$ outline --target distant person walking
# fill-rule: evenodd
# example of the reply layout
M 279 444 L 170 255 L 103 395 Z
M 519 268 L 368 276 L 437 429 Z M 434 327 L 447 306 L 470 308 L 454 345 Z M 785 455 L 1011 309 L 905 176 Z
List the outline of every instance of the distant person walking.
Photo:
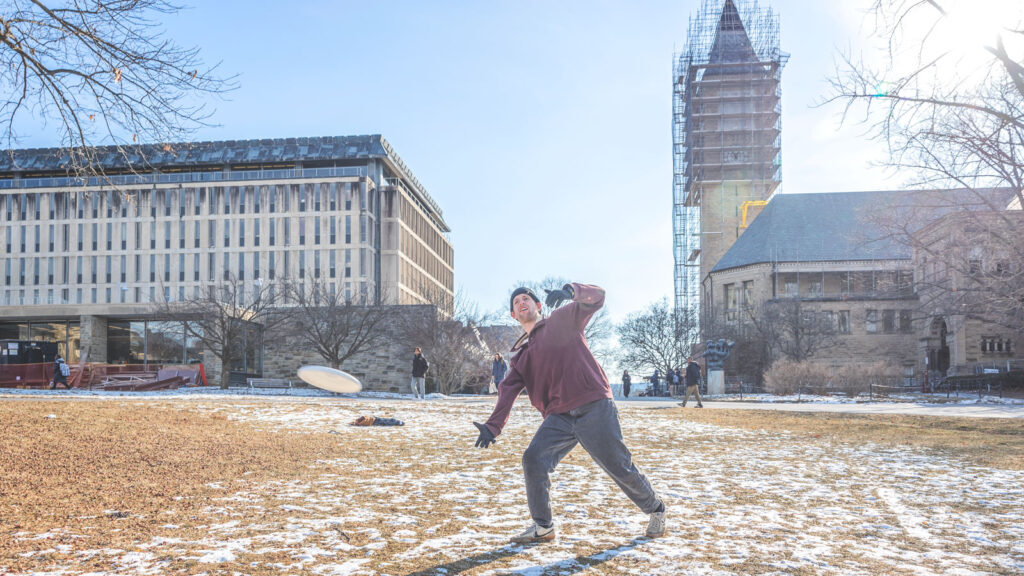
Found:
M 488 394 L 497 394 L 497 386 L 504 378 L 508 368 L 507 364 L 500 353 L 496 353 L 493 358 L 492 363 L 492 380 L 488 389 Z
M 425 399 L 425 376 L 429 368 L 429 362 L 423 357 L 421 348 L 417 347 L 414 350 L 414 356 L 412 364 L 412 374 L 411 387 L 415 396 L 420 399 Z
M 651 391 L 649 395 L 656 397 L 661 395 L 660 390 L 660 375 L 659 370 L 656 369 L 649 379 L 651 384 Z
M 685 381 L 686 389 L 684 393 L 684 399 L 680 406 L 685 407 L 691 393 L 694 394 L 697 402 L 696 408 L 702 408 L 702 401 L 699 389 L 701 374 L 701 370 L 694 357 L 689 357 L 686 369 Z
M 57 384 L 62 384 L 65 388 L 70 389 L 67 378 L 70 374 L 70 367 L 59 354 L 54 363 L 54 374 L 49 386 L 49 389 L 55 389 Z
M 631 384 L 631 377 L 627 370 L 624 370 L 622 377 L 623 395 L 624 398 L 628 398 L 630 394 Z
M 680 393 L 680 369 L 670 369 L 669 377 L 671 384 L 671 390 L 669 391 L 669 395 L 676 395 Z

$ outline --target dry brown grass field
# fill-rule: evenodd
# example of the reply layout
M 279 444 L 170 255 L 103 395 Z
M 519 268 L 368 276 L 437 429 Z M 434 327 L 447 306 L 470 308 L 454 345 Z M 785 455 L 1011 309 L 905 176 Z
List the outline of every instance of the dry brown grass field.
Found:
M 475 451 L 470 420 L 486 418 L 491 404 L 333 399 L 24 399 L 0 399 L 0 574 L 690 574 L 942 574 L 962 570 L 1011 575 L 1024 569 L 1024 424 L 1019 420 L 793 413 L 768 411 L 653 409 L 627 405 L 620 408 L 623 430 L 635 460 L 669 504 L 669 536 L 653 541 L 641 537 L 646 520 L 578 447 L 553 474 L 553 501 L 560 531 L 556 543 L 529 547 L 507 545 L 506 538 L 528 524 L 519 459 L 540 419 L 522 400 L 495 447 Z M 345 425 L 359 414 L 399 417 L 406 426 L 358 428 Z

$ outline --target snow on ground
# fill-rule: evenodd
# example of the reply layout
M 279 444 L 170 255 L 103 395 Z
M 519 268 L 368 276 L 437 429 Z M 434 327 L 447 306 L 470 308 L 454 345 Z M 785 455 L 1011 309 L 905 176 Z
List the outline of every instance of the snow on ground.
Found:
M 76 388 L 71 390 L 0 388 L 0 398 L 5 396 L 20 397 L 30 396 L 53 397 L 78 397 L 179 398 L 219 397 L 228 396 L 274 398 L 342 398 L 411 400 L 412 395 L 383 392 L 361 392 L 357 394 L 338 394 L 309 387 L 299 387 L 288 390 L 274 389 L 250 389 L 246 387 L 235 387 L 224 389 L 214 386 L 143 392 L 90 390 Z M 803 404 L 872 404 L 879 405 L 909 403 L 931 405 L 979 405 L 1024 406 L 1024 398 L 1002 397 L 990 394 L 980 397 L 976 394 L 947 395 L 943 393 L 927 394 L 903 394 L 870 398 L 866 395 L 851 397 L 836 395 L 823 396 L 807 394 L 797 395 L 776 395 L 760 393 L 756 394 L 703 395 L 704 401 L 782 404 L 796 403 Z M 488 396 L 464 395 L 449 396 L 433 393 L 427 395 L 430 400 L 452 399 L 475 400 L 488 400 Z M 646 403 L 671 401 L 676 403 L 679 398 L 631 396 L 628 402 Z
M 685 420 L 678 411 L 652 409 L 642 403 L 620 403 L 622 428 L 635 460 L 668 504 L 669 535 L 654 541 L 642 537 L 646 519 L 578 447 L 552 474 L 552 492 L 559 537 L 554 543 L 531 546 L 508 545 L 507 538 L 529 525 L 518 459 L 541 418 L 526 402 L 519 402 L 499 443 L 486 450 L 474 450 L 472 420 L 485 420 L 494 399 L 469 402 L 438 398 L 422 402 L 382 395 L 355 401 L 312 394 L 253 400 L 221 395 L 194 396 L 184 409 L 221 414 L 240 422 L 287 431 L 336 434 L 342 444 L 374 435 L 375 452 L 311 463 L 308 478 L 246 486 L 207 510 L 205 538 L 191 541 L 170 537 L 139 543 L 131 549 L 78 551 L 79 559 L 102 554 L 116 568 L 96 574 L 158 574 L 166 557 L 193 559 L 206 572 L 242 559 L 284 573 L 373 575 L 461 573 L 484 574 L 772 574 L 1024 574 L 1024 472 L 982 468 L 920 450 L 813 442 L 783 433 L 724 428 Z M 360 414 L 400 418 L 406 426 L 358 428 L 345 425 Z M 408 565 L 425 559 L 430 567 L 412 573 Z M 46 546 L 48 535 L 24 534 Z

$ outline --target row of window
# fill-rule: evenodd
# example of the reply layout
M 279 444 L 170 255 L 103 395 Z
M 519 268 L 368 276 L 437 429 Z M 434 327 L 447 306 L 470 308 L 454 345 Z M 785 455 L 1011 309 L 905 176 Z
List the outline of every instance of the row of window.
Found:
M 923 258 L 919 269 L 923 279 L 928 282 L 937 283 L 950 279 L 951 275 L 959 277 L 965 275 L 977 279 L 987 275 L 1005 277 L 1013 274 L 1013 267 L 1010 260 L 1003 253 L 997 257 L 986 259 L 975 258 L 967 261 L 967 265 L 965 269 L 962 262 L 957 267 L 943 260 Z
M 779 297 L 791 298 L 804 297 L 809 298 L 855 296 L 855 295 L 890 296 L 897 297 L 912 296 L 914 289 L 912 272 L 908 270 L 876 271 L 810 273 L 783 273 L 777 275 L 776 280 L 779 289 Z M 730 283 L 722 285 L 727 320 L 735 320 L 739 311 L 744 308 L 755 305 L 753 279 L 739 283 Z
M 981 352 L 989 354 L 996 353 L 1014 353 L 1014 344 L 1012 340 L 999 337 L 982 337 L 980 344 Z
M 407 225 L 412 232 L 417 237 L 445 262 L 451 265 L 453 261 L 453 255 L 452 246 L 428 218 L 411 203 L 403 199 L 400 205 L 400 220 Z
M 330 278 L 338 277 L 338 254 L 344 253 L 343 267 L 345 279 L 352 276 L 352 250 L 308 251 L 313 255 L 307 259 L 307 250 L 206 254 L 206 276 L 201 278 L 201 254 L 141 254 L 113 256 L 88 256 L 8 259 L 4 261 L 4 286 L 82 283 L 111 283 L 173 281 L 212 281 L 218 278 L 261 278 L 261 265 L 266 269 L 268 279 L 274 279 L 280 266 L 283 275 L 296 274 L 300 278 L 306 278 L 308 268 L 315 279 L 325 274 Z M 373 275 L 374 267 L 369 249 L 364 248 L 356 251 L 360 278 Z M 246 262 L 251 262 L 251 267 L 247 267 Z
M 7 290 L 3 292 L 0 304 L 8 306 L 75 304 L 153 303 L 183 301 L 187 298 L 197 299 L 202 297 L 204 288 L 195 284 L 189 291 L 186 286 L 165 286 L 159 289 L 155 286 L 145 288 L 137 286 L 131 289 L 124 287 L 118 289 L 107 287 L 49 289 L 43 292 L 37 288 L 28 293 L 24 290 Z M 364 295 L 372 293 L 369 281 L 346 282 L 341 285 L 347 300 L 351 301 L 354 294 Z M 255 285 L 248 287 L 240 284 L 236 288 L 237 304 L 245 304 L 247 295 L 251 297 L 258 293 L 261 288 Z M 329 282 L 327 288 L 332 296 L 336 295 L 339 288 L 339 283 Z M 305 284 L 299 284 L 298 291 L 302 301 L 307 291 Z M 275 289 L 273 285 L 267 287 L 269 297 L 273 297 Z M 297 303 L 287 299 L 287 295 L 284 304 Z
M 868 334 L 884 333 L 888 334 L 895 333 L 910 333 L 913 331 L 912 322 L 912 310 L 904 309 L 885 309 L 881 310 L 871 309 L 867 309 L 865 315 L 865 329 Z
M 0 205 L 0 219 L 11 221 L 41 220 L 44 212 L 48 219 L 138 217 L 147 215 L 151 217 L 197 215 L 205 215 L 288 212 L 293 208 L 299 212 L 330 210 L 352 210 L 354 202 L 358 209 L 365 212 L 374 212 L 375 194 L 368 192 L 366 186 L 359 182 L 312 182 L 295 184 L 144 189 L 122 191 L 58 192 L 15 193 L 3 195 Z
M 431 276 L 446 286 L 454 286 L 453 273 L 450 266 L 443 262 L 421 242 L 412 236 L 404 227 L 399 234 L 400 241 L 399 245 L 401 253 Z
M 864 333 L 869 334 L 884 334 L 909 333 L 913 332 L 912 321 L 912 309 L 866 309 L 864 319 Z M 828 310 L 822 311 L 804 310 L 802 319 L 809 326 L 820 320 L 822 326 L 829 327 L 837 334 L 852 334 L 851 310 Z M 735 310 L 726 310 L 726 319 L 734 322 L 737 318 Z
M 189 226 L 186 221 L 170 222 L 134 222 L 48 225 L 45 232 L 41 225 L 13 227 L 5 227 L 3 235 L 6 254 L 21 253 L 41 252 L 44 245 L 51 254 L 59 244 L 61 252 L 90 250 L 94 251 L 135 248 L 140 250 L 146 243 L 150 249 L 165 248 L 199 248 L 204 244 L 211 248 L 217 247 L 218 237 L 222 238 L 222 247 L 245 247 L 249 242 L 253 246 L 261 246 L 264 236 L 268 246 L 291 245 L 292 229 L 296 228 L 298 245 L 306 245 L 308 240 L 312 245 L 338 244 L 339 231 L 343 233 L 343 244 L 351 244 L 353 240 L 353 215 L 309 219 L 290 217 L 265 219 L 258 218 L 219 221 L 222 235 L 218 236 L 218 220 L 194 221 Z M 362 213 L 357 220 L 359 242 L 365 244 L 373 217 Z

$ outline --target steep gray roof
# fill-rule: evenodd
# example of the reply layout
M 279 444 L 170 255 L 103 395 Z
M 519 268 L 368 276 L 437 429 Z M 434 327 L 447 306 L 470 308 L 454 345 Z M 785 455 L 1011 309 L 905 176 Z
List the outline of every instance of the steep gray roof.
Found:
M 719 21 L 712 47 L 708 59 L 710 64 L 757 63 L 759 59 L 754 50 L 741 17 L 732 0 L 726 0 Z
M 739 238 L 714 267 L 713 272 L 758 263 L 773 262 L 899 259 L 911 258 L 909 249 L 888 240 L 868 242 L 864 239 L 871 236 L 865 217 L 867 209 L 873 205 L 887 201 L 900 192 L 851 192 L 847 193 L 776 194 Z
M 909 247 L 885 237 L 881 220 L 890 217 L 922 226 L 945 213 L 965 209 L 1004 208 L 1013 193 L 1006 189 L 987 189 L 972 192 L 965 190 L 920 190 L 790 194 L 776 194 L 733 245 L 713 268 L 712 272 L 754 264 L 774 262 L 818 262 L 829 261 L 911 259 Z
M 99 167 L 106 170 L 158 168 L 162 166 L 187 166 L 360 159 L 388 156 L 388 151 L 381 135 L 288 138 L 232 141 L 184 142 L 166 145 L 141 145 L 135 148 L 125 147 L 128 153 L 124 154 L 114 146 L 98 147 Z M 70 167 L 69 158 L 58 148 L 4 150 L 0 154 L 0 172 L 27 171 L 60 171 Z

